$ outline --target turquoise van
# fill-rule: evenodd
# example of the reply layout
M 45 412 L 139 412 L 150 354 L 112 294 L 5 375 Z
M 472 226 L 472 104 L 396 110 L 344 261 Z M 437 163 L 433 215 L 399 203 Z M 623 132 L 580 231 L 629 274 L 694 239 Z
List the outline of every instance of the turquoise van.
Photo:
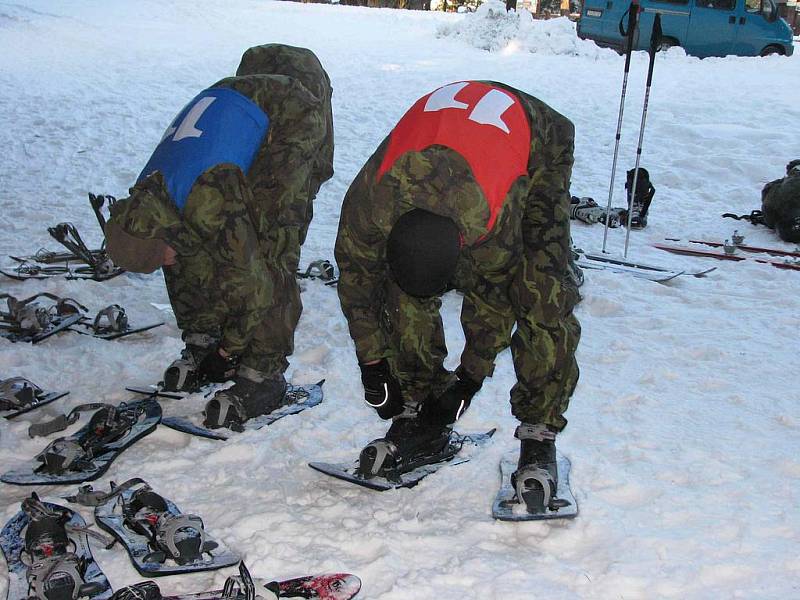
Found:
M 775 0 L 640 0 L 639 24 L 634 39 L 634 49 L 645 50 L 649 48 L 654 15 L 660 12 L 663 37 L 661 47 L 680 46 L 690 55 L 701 57 L 734 55 L 743 56 L 763 56 L 772 54 L 791 55 L 793 51 L 792 32 L 787 23 L 779 17 Z M 585 0 L 576 30 L 580 38 L 593 40 L 599 45 L 624 50 L 625 40 L 620 30 L 620 21 L 627 28 L 627 12 L 631 0 Z

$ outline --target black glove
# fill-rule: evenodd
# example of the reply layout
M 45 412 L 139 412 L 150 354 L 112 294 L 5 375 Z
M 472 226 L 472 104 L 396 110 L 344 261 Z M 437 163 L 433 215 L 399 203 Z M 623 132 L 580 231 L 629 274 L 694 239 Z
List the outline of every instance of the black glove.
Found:
M 389 419 L 403 412 L 404 404 L 399 383 L 392 375 L 387 361 L 383 358 L 379 363 L 368 365 L 360 365 L 362 382 L 364 389 L 365 402 L 376 410 L 381 419 Z
M 232 355 L 225 358 L 219 354 L 218 348 L 214 348 L 214 350 L 210 352 L 203 358 L 198 366 L 200 372 L 206 379 L 212 382 L 221 383 L 229 380 L 235 375 L 238 365 L 238 358 Z
M 429 423 L 440 426 L 450 425 L 460 418 L 470 405 L 472 399 L 483 385 L 471 379 L 464 373 L 458 372 L 456 381 L 450 384 L 438 398 L 431 398 L 423 404 L 420 413 L 420 418 Z

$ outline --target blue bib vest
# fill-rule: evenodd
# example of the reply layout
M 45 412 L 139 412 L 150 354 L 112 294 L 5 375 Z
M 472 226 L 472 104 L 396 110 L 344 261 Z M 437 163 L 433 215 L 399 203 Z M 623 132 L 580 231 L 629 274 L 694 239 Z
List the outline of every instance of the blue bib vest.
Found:
M 162 172 L 171 200 L 182 213 L 192 187 L 199 176 L 209 169 L 221 163 L 231 163 L 237 165 L 246 176 L 269 128 L 269 119 L 262 109 L 247 97 L 229 88 L 211 88 L 200 93 L 182 109 L 167 130 L 138 178 L 137 182 L 157 171 Z

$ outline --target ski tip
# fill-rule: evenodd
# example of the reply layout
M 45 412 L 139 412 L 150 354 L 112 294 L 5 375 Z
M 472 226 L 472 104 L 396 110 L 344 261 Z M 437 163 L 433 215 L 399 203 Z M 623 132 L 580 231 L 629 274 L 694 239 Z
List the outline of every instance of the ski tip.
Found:
M 314 385 L 318 387 L 323 387 L 321 386 L 325 383 L 326 379 L 323 378 L 316 383 Z

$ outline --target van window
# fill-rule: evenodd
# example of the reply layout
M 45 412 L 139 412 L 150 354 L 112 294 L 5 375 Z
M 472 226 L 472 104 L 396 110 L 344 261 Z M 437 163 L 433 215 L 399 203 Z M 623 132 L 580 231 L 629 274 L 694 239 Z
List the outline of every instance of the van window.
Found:
M 745 4 L 747 12 L 752 13 L 757 13 L 761 12 L 761 8 L 762 2 L 761 0 L 745 0 Z
M 688 0 L 653 0 L 654 3 L 666 3 L 671 4 L 686 5 L 688 4 Z
M 731 11 L 735 8 L 736 0 L 697 0 L 697 6 L 701 8 L 705 8 L 729 11 Z

